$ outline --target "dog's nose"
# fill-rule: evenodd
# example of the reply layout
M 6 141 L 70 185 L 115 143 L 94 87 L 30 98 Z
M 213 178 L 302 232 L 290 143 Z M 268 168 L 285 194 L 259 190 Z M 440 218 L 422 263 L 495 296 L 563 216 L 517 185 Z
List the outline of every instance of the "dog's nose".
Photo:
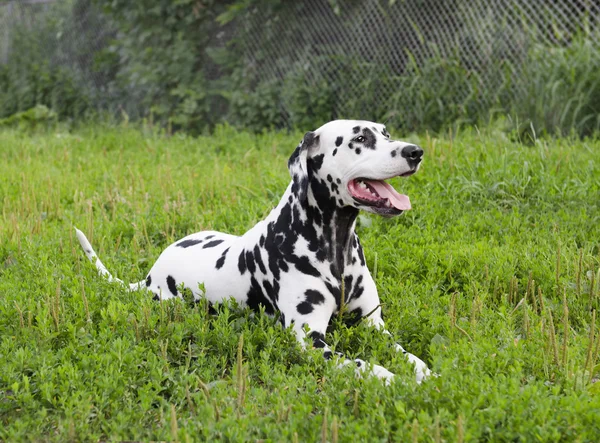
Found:
M 423 150 L 419 146 L 415 145 L 407 145 L 402 149 L 401 154 L 403 158 L 407 159 L 409 163 L 418 163 L 421 159 L 423 155 Z

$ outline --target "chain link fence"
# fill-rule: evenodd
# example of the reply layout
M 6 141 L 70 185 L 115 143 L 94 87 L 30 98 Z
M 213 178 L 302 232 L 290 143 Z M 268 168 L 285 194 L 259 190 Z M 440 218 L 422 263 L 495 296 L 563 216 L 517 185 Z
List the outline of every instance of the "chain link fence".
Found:
M 346 0 L 307 0 L 298 2 L 283 2 L 276 8 L 269 2 L 255 2 L 229 24 L 223 36 L 214 39 L 222 49 L 232 38 L 241 54 L 241 75 L 250 89 L 259 85 L 269 85 L 281 91 L 274 95 L 282 121 L 292 125 L 301 122 L 302 104 L 327 107 L 332 117 L 383 118 L 387 107 L 400 110 L 413 104 L 400 102 L 407 97 L 397 91 L 416 86 L 412 81 L 430 81 L 432 87 L 441 90 L 451 88 L 449 99 L 459 102 L 465 97 L 476 95 L 482 108 L 493 107 L 498 97 L 481 91 L 498 91 L 513 96 L 526 93 L 517 79 L 525 74 L 524 67 L 529 51 L 536 45 L 566 47 L 578 33 L 597 30 L 600 18 L 600 1 L 596 0 Z M 100 108 L 116 97 L 135 114 L 144 115 L 148 110 L 135 108 L 141 101 L 133 99 L 145 93 L 138 83 L 127 90 L 127 95 L 110 90 L 110 74 L 96 70 L 96 57 L 120 36 L 108 17 L 92 1 L 54 0 L 10 0 L 0 2 L 0 62 L 8 65 L 16 56 L 12 43 L 17 28 L 31 30 L 46 26 L 59 32 L 38 42 L 40 50 L 48 54 L 50 63 L 65 67 L 74 73 L 77 81 L 88 89 Z M 446 84 L 444 79 L 458 66 L 453 75 L 465 77 L 466 81 Z M 209 76 L 216 80 L 225 71 L 215 68 Z M 325 95 L 321 103 L 302 95 Z M 432 59 L 437 65 L 431 69 Z
M 327 0 L 308 0 L 295 7 L 285 8 L 277 16 L 269 18 L 272 26 L 265 28 L 261 26 L 265 19 L 263 8 L 257 6 L 249 11 L 246 27 L 254 33 L 247 35 L 245 52 L 249 69 L 255 69 L 260 77 L 284 83 L 293 71 L 303 73 L 292 77 L 316 86 L 322 78 L 329 84 L 342 84 L 346 87 L 338 89 L 334 114 L 343 116 L 345 111 L 338 106 L 350 102 L 352 97 L 364 97 L 366 91 L 374 96 L 377 102 L 387 102 L 387 97 L 395 92 L 383 78 L 410 75 L 432 60 L 451 60 L 459 62 L 466 75 L 474 76 L 474 82 L 456 83 L 461 90 L 452 95 L 459 101 L 476 90 L 495 90 L 510 82 L 508 93 L 513 95 L 524 94 L 520 82 L 511 80 L 522 75 L 528 52 L 533 45 L 566 46 L 581 31 L 597 29 L 600 18 L 600 2 L 581 0 L 470 0 L 415 0 L 343 2 L 333 8 Z M 493 106 L 489 94 L 480 94 L 481 106 Z M 284 100 L 281 110 L 289 116 L 289 106 Z M 267 29 L 262 35 L 253 30 Z M 433 85 L 443 89 L 443 84 Z

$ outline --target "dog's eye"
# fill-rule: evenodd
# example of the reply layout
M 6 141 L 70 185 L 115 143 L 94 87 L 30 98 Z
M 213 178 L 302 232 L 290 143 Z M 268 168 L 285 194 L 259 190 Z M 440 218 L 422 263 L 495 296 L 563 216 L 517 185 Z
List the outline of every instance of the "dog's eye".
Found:
M 359 136 L 355 138 L 354 137 L 354 141 L 359 143 L 363 143 L 367 140 L 366 139 L 363 135 Z

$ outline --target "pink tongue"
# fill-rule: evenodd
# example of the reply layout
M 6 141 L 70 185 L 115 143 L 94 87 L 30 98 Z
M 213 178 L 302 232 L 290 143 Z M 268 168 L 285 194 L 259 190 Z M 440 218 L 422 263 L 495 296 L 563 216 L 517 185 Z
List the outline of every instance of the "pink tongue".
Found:
M 391 205 L 397 209 L 402 210 L 411 210 L 411 204 L 408 196 L 400 194 L 390 185 L 384 181 L 364 180 L 365 183 L 372 187 L 375 191 L 380 197 L 388 199 Z

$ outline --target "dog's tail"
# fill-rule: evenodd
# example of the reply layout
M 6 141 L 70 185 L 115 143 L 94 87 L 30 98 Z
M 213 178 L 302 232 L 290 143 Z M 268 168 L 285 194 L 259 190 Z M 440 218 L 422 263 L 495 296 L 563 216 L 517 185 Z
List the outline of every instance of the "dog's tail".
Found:
M 117 282 L 126 286 L 128 286 L 123 281 L 113 276 L 107 269 L 98 257 L 86 236 L 80 230 L 75 227 L 76 235 L 87 257 L 96 267 L 99 273 L 110 282 Z M 140 282 L 129 284 L 129 291 L 135 291 L 145 287 L 145 280 L 140 281 Z

